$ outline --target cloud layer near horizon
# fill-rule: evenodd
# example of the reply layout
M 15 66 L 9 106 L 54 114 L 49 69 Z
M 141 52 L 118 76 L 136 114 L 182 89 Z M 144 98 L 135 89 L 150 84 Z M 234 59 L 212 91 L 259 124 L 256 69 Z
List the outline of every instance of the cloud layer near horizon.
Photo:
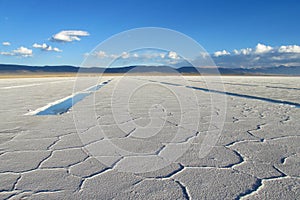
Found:
M 229 68 L 255 68 L 274 67 L 282 65 L 289 66 L 300 66 L 300 46 L 296 45 L 283 45 L 278 47 L 274 47 L 259 43 L 253 48 L 245 48 L 237 50 L 236 49 L 231 52 L 226 50 L 217 51 L 209 55 L 218 67 Z M 130 64 L 147 63 L 154 63 L 165 65 L 172 65 L 177 67 L 181 67 L 191 65 L 179 55 L 175 52 L 171 51 L 167 52 L 147 51 L 142 52 L 124 52 L 120 55 L 114 54 L 109 54 L 103 51 L 97 51 L 91 54 L 101 60 L 110 59 L 115 59 L 117 58 L 122 60 L 122 64 L 126 65 Z M 208 60 L 209 54 L 199 54 L 199 56 L 194 58 L 189 58 L 196 63 L 197 63 L 197 67 L 216 67 L 214 66 L 210 66 Z
M 107 64 L 111 64 L 116 66 L 139 65 L 145 65 L 149 64 L 160 65 L 171 65 L 176 67 L 177 63 L 183 63 L 184 59 L 178 55 L 179 54 L 173 51 L 167 51 L 156 49 L 150 49 L 146 48 L 144 49 L 136 50 L 131 52 L 113 53 L 109 53 L 101 50 L 93 52 L 94 53 L 89 54 L 85 54 L 85 55 L 89 60 L 90 64 L 88 65 L 93 66 L 106 66 Z M 186 66 L 186 61 L 185 64 Z
M 283 65 L 288 66 L 300 66 L 300 46 L 296 45 L 285 45 L 277 47 L 274 47 L 259 43 L 258 43 L 255 48 L 246 48 L 238 50 L 235 49 L 231 52 L 224 50 L 215 52 L 212 57 L 215 62 L 217 66 L 221 67 L 234 68 L 242 68 L 265 67 L 271 67 Z

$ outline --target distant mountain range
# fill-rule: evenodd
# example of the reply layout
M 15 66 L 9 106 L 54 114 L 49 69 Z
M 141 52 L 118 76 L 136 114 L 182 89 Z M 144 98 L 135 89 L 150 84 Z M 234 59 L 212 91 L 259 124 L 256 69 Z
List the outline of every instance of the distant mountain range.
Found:
M 0 73 L 78 73 L 76 72 L 85 73 L 160 73 L 165 74 L 169 73 L 194 74 L 199 74 L 199 72 L 202 74 L 217 74 L 217 70 L 212 68 L 195 68 L 191 66 L 182 67 L 175 69 L 168 66 L 132 66 L 109 68 L 102 68 L 96 67 L 86 68 L 82 68 L 75 66 L 62 65 L 60 66 L 32 66 L 22 65 L 4 64 L 0 64 Z M 220 74 L 225 75 L 295 75 L 300 76 L 300 66 L 278 66 L 280 67 L 258 68 L 253 68 L 249 69 L 241 68 L 218 68 Z

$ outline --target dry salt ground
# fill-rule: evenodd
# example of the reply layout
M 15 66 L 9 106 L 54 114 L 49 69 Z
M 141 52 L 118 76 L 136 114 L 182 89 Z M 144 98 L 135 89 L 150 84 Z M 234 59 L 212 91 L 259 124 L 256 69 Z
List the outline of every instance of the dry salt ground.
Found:
M 202 78 L 190 76 L 184 77 L 185 81 L 177 77 L 143 76 L 139 77 L 103 77 L 100 82 L 110 81 L 102 87 L 92 92 L 76 104 L 67 112 L 55 115 L 34 115 L 73 94 L 73 90 L 86 91 L 95 80 L 91 78 L 80 80 L 73 78 L 52 78 L 10 79 L 0 80 L 1 101 L 0 110 L 0 199 L 168 199 L 300 199 L 300 97 L 300 78 L 284 77 L 222 77 L 222 80 L 208 77 L 209 84 Z

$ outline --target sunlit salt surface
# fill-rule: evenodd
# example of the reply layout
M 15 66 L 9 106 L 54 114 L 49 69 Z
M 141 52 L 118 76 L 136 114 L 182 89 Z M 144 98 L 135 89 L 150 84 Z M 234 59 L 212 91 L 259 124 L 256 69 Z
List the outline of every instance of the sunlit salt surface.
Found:
M 137 91 L 130 90 L 130 85 L 124 85 L 124 90 L 115 90 L 120 84 L 121 76 L 115 76 L 111 82 L 73 106 L 69 114 L 37 116 L 23 116 L 30 110 L 34 111 L 33 115 L 69 98 L 74 86 L 73 77 L 65 79 L 71 82 L 53 84 L 50 88 L 48 84 L 1 90 L 0 153 L 0 180 L 7 183 L 0 193 L 5 198 L 9 195 L 16 194 L 12 198 L 58 199 L 65 196 L 69 198 L 139 198 L 138 194 L 145 194 L 145 191 L 153 190 L 157 198 L 174 199 L 204 199 L 208 197 L 236 199 L 247 198 L 257 199 L 267 197 L 271 199 L 299 199 L 299 176 L 300 110 L 279 102 L 277 103 L 228 95 L 232 93 L 299 103 L 300 90 L 292 90 L 287 88 L 300 88 L 300 81 L 298 77 L 221 77 L 224 82 L 240 83 L 240 85 L 224 84 L 224 91 L 221 80 L 210 85 L 205 83 L 214 81 L 214 77 L 183 77 L 194 81 L 186 82 L 175 76 L 132 76 L 128 77 L 132 83 L 141 86 Z M 169 120 L 159 133 L 153 137 L 153 129 L 148 129 L 142 137 L 132 130 L 137 130 L 146 123 L 151 122 L 153 111 L 167 114 L 163 121 Z M 44 83 L 46 81 L 62 80 L 61 78 L 41 79 L 0 79 L 0 88 L 12 86 Z M 203 157 L 198 153 L 206 146 L 205 137 L 215 133 L 209 131 L 209 123 L 214 130 L 222 130 L 221 136 L 213 138 L 217 142 L 207 156 Z M 153 172 L 141 173 L 131 173 L 119 171 L 125 169 L 150 170 L 165 163 L 159 156 L 182 156 L 168 166 Z M 100 77 L 89 77 L 78 84 L 77 93 L 88 93 L 97 83 Z M 122 111 L 127 102 L 131 112 L 130 119 L 122 117 L 123 123 L 117 124 L 115 118 L 119 116 L 112 113 L 112 106 Z M 226 117 L 224 127 L 220 127 L 218 121 L 211 121 L 212 117 L 220 115 L 223 104 L 219 103 L 221 98 L 226 97 Z M 194 93 L 198 104 L 187 103 L 186 109 L 178 103 L 184 98 L 189 100 L 188 96 L 174 96 L 175 91 L 181 94 Z M 185 87 L 189 85 L 194 87 L 226 92 L 229 94 L 218 94 Z M 189 150 L 181 155 L 176 153 L 191 143 Z M 186 126 L 178 126 L 186 116 L 188 118 Z M 196 129 L 190 128 L 199 118 L 199 125 Z M 101 150 L 98 155 L 89 154 L 93 150 Z M 132 94 L 129 101 L 120 98 Z M 133 126 L 129 129 L 120 130 L 129 124 Z M 170 82 L 174 85 L 159 84 L 159 82 Z M 212 96 L 217 103 L 211 107 Z M 74 116 L 82 116 L 81 120 L 74 120 Z M 161 105 L 156 110 L 150 105 Z M 148 133 L 152 137 L 144 138 Z M 113 77 L 105 77 L 104 81 Z M 174 86 L 179 83 L 184 86 Z M 157 125 L 161 121 L 155 120 Z M 228 186 L 224 192 L 224 186 Z

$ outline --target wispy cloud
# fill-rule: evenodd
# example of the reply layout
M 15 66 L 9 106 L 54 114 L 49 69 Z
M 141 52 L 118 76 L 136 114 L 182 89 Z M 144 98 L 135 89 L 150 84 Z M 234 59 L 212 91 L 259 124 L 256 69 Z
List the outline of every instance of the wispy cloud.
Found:
M 51 51 L 58 52 L 62 52 L 62 50 L 58 49 L 60 48 L 49 46 L 51 45 L 44 44 L 46 43 L 40 44 L 35 43 L 31 46 L 34 48 L 40 49 L 44 51 Z
M 110 54 L 104 51 L 97 51 L 91 54 L 94 56 L 95 56 L 100 59 L 109 58 L 113 58 L 113 59 L 117 58 L 122 59 L 152 59 L 171 60 L 178 60 L 182 58 L 174 51 L 164 52 L 158 52 L 150 50 L 142 50 L 138 52 L 123 52 L 120 54 Z M 87 54 L 85 55 L 90 55 L 88 54 Z
M 93 56 L 99 59 L 105 59 L 109 58 L 112 59 L 110 58 L 114 59 L 120 56 L 116 55 L 117 54 L 110 54 L 104 51 L 99 50 L 101 51 L 96 51 L 91 54 Z M 85 56 L 86 57 L 90 55 L 89 53 L 86 53 Z
M 112 64 L 117 66 L 132 65 L 144 65 L 148 64 L 167 65 L 174 65 L 183 61 L 183 59 L 176 52 L 172 51 L 167 51 L 152 49 L 142 49 L 138 50 L 129 52 L 123 52 L 115 53 L 117 52 L 110 53 L 112 52 L 106 52 L 102 50 L 96 51 L 90 54 L 84 54 L 85 58 L 86 57 L 90 56 L 88 60 L 96 64 L 90 64 L 92 65 L 103 66 L 108 63 L 112 63 Z
M 6 41 L 7 42 L 2 42 L 2 45 L 5 46 L 10 46 L 12 44 L 10 42 Z
M 15 54 L 11 52 L 0 52 L 0 55 L 9 56 L 13 56 Z
M 65 42 L 80 41 L 82 37 L 91 35 L 87 31 L 77 30 L 63 30 L 58 33 L 54 34 L 51 38 L 52 41 L 59 42 Z
M 97 51 L 99 52 L 95 52 L 95 55 L 99 58 L 104 58 L 108 57 L 107 53 L 103 51 Z
M 227 50 L 218 51 L 212 54 L 212 57 L 215 62 L 217 66 L 224 67 L 231 67 L 235 68 L 240 67 L 244 68 L 261 67 L 270 67 L 282 65 L 289 66 L 300 66 L 300 46 L 296 45 L 291 45 L 274 47 L 259 43 L 258 43 L 255 48 L 245 48 L 237 50 L 236 49 L 231 52 L 225 51 Z

